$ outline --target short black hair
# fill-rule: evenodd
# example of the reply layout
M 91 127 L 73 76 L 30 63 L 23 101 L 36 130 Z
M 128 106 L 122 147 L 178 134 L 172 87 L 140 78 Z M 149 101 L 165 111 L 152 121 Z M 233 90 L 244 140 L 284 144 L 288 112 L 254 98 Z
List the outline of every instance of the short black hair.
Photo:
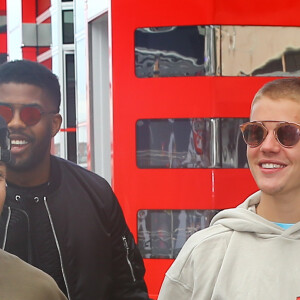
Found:
M 49 98 L 55 105 L 58 113 L 61 101 L 60 85 L 57 76 L 51 72 L 48 68 L 41 64 L 33 61 L 27 60 L 13 60 L 0 65 L 0 85 L 5 83 L 9 83 L 11 82 L 23 84 L 28 84 L 36 86 L 40 88 L 46 93 Z

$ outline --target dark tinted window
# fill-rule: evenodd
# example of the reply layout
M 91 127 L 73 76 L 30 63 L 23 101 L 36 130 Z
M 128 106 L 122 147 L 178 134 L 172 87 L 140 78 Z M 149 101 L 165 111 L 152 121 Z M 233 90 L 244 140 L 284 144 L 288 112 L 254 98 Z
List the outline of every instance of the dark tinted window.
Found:
M 62 15 L 63 23 L 63 44 L 73 44 L 74 42 L 74 28 L 73 15 L 73 11 L 71 10 L 65 10 L 62 12 L 63 16 Z
M 246 146 L 243 140 L 238 126 L 249 119 L 244 118 L 191 118 L 189 119 L 145 119 L 139 120 L 136 124 L 136 148 L 137 166 L 140 168 L 247 168 L 246 151 Z
M 67 147 L 68 156 L 68 160 L 72 161 L 76 163 L 77 161 L 76 133 L 76 115 L 75 92 L 75 73 L 74 58 L 74 54 L 66 54 L 65 58 L 66 60 L 66 87 L 67 121 L 67 126 L 69 130 L 67 133 L 67 141 L 68 149 Z
M 193 76 L 209 74 L 208 61 L 210 58 L 208 53 L 206 53 L 205 48 L 207 45 L 210 28 L 203 26 L 174 26 L 176 27 L 147 28 L 137 29 L 135 32 L 135 45 L 136 67 L 136 77 L 156 77 L 179 76 Z
M 144 258 L 174 258 L 177 256 L 183 245 L 190 236 L 197 231 L 208 227 L 212 218 L 220 210 L 140 210 L 138 213 L 138 245 L 141 253 Z
M 140 28 L 135 31 L 135 68 L 136 76 L 141 78 L 146 77 L 202 76 L 300 76 L 300 27 L 260 26 L 203 25 L 195 26 L 153 27 Z

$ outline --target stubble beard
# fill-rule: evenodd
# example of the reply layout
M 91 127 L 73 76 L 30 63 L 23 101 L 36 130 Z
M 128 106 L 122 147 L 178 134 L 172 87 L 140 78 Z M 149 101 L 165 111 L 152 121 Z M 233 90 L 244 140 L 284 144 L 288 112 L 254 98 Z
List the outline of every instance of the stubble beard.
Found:
M 30 148 L 30 153 L 26 158 L 18 160 L 19 159 L 15 159 L 13 155 L 12 156 L 11 160 L 7 165 L 8 170 L 12 171 L 13 172 L 27 172 L 33 169 L 35 169 L 44 161 L 46 156 L 50 156 L 51 134 L 51 129 L 49 129 L 42 141 L 34 146 L 31 150 Z

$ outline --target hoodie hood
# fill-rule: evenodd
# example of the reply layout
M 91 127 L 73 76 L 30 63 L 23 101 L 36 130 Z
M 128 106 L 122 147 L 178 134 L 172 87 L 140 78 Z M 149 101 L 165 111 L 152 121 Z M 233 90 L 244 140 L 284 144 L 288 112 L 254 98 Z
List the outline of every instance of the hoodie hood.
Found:
M 255 233 L 262 238 L 273 238 L 277 236 L 283 236 L 287 238 L 294 239 L 300 239 L 300 222 L 297 223 L 289 228 L 290 229 L 285 230 L 280 227 L 272 222 L 265 219 L 256 214 L 256 205 L 260 202 L 260 198 L 261 192 L 259 191 L 250 196 L 241 204 L 237 208 L 223 210 L 214 217 L 211 222 L 211 226 L 220 224 L 234 231 L 240 232 L 244 232 Z

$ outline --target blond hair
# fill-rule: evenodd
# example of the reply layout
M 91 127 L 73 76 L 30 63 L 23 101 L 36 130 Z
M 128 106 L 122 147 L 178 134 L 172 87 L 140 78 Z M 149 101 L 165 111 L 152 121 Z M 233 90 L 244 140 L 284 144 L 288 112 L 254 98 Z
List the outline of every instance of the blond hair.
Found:
M 251 109 L 256 101 L 260 99 L 261 97 L 265 96 L 273 100 L 282 99 L 287 99 L 295 101 L 300 103 L 300 78 L 292 77 L 290 78 L 277 79 L 267 83 L 261 88 L 258 91 L 254 97 L 252 102 Z

